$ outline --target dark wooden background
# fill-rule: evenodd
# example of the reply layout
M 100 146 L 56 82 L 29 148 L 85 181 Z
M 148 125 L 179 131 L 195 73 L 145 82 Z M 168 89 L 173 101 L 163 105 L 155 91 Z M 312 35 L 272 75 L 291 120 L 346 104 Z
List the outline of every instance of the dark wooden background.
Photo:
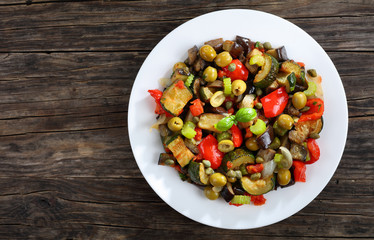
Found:
M 374 106 L 374 0 L 338 1 L 233 1 L 178 0 L 170 1 L 92 1 L 0 0 L 0 239 L 9 239 L 287 239 L 296 238 L 331 239 L 373 239 L 374 235 Z M 161 200 L 146 183 L 137 166 L 130 147 L 127 128 L 127 110 L 132 84 L 143 61 L 154 46 L 168 33 L 181 24 L 192 18 L 211 11 L 231 8 L 255 9 L 275 14 L 296 24 L 316 39 L 328 53 L 340 73 L 346 92 L 349 109 L 349 130 L 345 152 L 336 173 L 322 193 L 305 208 L 293 216 L 276 224 L 258 229 L 238 231 L 217 229 L 197 223 L 176 212 Z

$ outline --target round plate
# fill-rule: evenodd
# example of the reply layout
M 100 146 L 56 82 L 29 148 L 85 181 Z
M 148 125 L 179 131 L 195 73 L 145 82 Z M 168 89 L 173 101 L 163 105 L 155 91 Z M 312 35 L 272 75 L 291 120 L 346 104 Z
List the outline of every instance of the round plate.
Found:
M 321 46 L 310 36 L 297 26 L 277 16 L 258 11 L 248 10 L 225 10 L 202 15 L 183 24 L 164 37 L 151 52 L 143 64 L 137 76 L 132 89 L 129 105 L 128 118 L 128 125 L 131 147 L 137 163 L 144 177 L 156 193 L 170 206 L 185 216 L 198 222 L 219 228 L 234 229 L 247 229 L 261 227 L 278 222 L 298 212 L 312 201 L 325 187 L 333 175 L 340 161 L 344 148 L 347 134 L 348 122 L 348 113 L 345 92 L 339 75 L 333 63 Z M 321 156 L 319 161 L 311 165 L 307 165 L 306 175 L 308 180 L 304 183 L 297 183 L 289 188 L 279 189 L 265 194 L 266 204 L 261 206 L 247 205 L 239 207 L 231 206 L 221 198 L 215 201 L 208 200 L 201 189 L 190 183 L 181 181 L 177 172 L 172 168 L 158 165 L 159 154 L 164 151 L 157 130 L 150 131 L 150 127 L 156 121 L 154 111 L 155 103 L 146 90 L 153 89 L 163 89 L 159 82 L 160 78 L 170 77 L 173 65 L 177 62 L 187 59 L 187 50 L 194 45 L 202 46 L 205 41 L 221 37 L 226 40 L 234 40 L 237 35 L 247 37 L 254 41 L 269 42 L 276 47 L 285 45 L 289 59 L 304 62 L 307 69 L 315 68 L 323 79 L 324 98 L 325 104 L 324 125 L 321 137 L 318 141 L 321 151 Z

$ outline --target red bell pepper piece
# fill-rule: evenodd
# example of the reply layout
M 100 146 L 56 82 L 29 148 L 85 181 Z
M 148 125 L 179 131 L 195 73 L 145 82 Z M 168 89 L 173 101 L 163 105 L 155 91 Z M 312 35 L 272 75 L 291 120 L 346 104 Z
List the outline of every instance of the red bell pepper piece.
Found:
M 315 98 L 313 99 L 309 99 L 306 104 L 307 107 L 310 107 L 310 109 L 302 114 L 298 122 L 300 122 L 312 120 L 316 120 L 321 118 L 323 114 L 324 110 L 324 101 L 319 98 Z
M 257 206 L 265 204 L 266 200 L 263 195 L 259 195 L 255 196 L 251 195 L 251 200 L 254 204 L 255 205 Z
M 217 169 L 221 164 L 224 155 L 225 154 L 218 150 L 218 142 L 214 136 L 210 134 L 204 138 L 198 146 L 200 152 L 203 155 L 204 159 L 209 160 L 211 164 L 211 168 L 213 169 Z
M 224 76 L 231 78 L 232 81 L 240 79 L 246 81 L 248 77 L 249 73 L 248 69 L 237 59 L 235 59 L 227 66 L 222 68 L 222 71 L 219 71 L 217 76 L 222 78 Z M 235 64 L 235 70 L 231 72 L 231 71 L 228 70 L 228 66 L 233 63 Z
M 285 87 L 281 87 L 262 98 L 260 100 L 262 104 L 264 111 L 265 116 L 266 118 L 270 118 L 275 117 L 281 114 L 284 110 L 288 102 L 289 97 L 286 91 Z
M 195 127 L 196 134 L 194 138 L 196 141 L 200 141 L 202 138 L 202 129 L 198 127 Z
M 230 130 L 231 130 L 232 138 L 233 144 L 234 142 L 234 147 L 239 147 L 241 146 L 243 142 L 243 138 L 241 130 L 234 124 L 233 125 Z
M 248 172 L 248 173 L 252 174 L 257 173 L 263 172 L 261 171 L 265 168 L 264 167 L 262 163 L 260 164 L 248 165 L 246 168 Z
M 153 89 L 155 90 L 148 90 L 148 91 L 153 98 L 154 98 L 156 105 L 155 113 L 160 115 L 161 114 L 166 114 L 167 117 L 171 117 L 172 115 L 167 112 L 163 109 L 161 105 L 160 100 L 162 96 L 163 92 L 157 89 Z
M 307 140 L 307 146 L 310 156 L 310 160 L 304 163 L 311 164 L 319 160 L 320 156 L 320 149 L 315 139 L 309 138 Z
M 200 99 L 196 99 L 190 103 L 193 104 L 189 107 L 192 115 L 194 116 L 198 116 L 202 114 L 203 112 L 204 114 L 204 111 L 202 103 Z
M 306 176 L 305 171 L 306 173 L 306 168 L 305 163 L 304 163 L 300 161 L 293 161 L 292 167 L 293 165 L 294 169 L 294 178 L 295 182 L 306 182 Z
M 245 139 L 251 138 L 253 135 L 253 133 L 251 132 L 249 127 L 244 130 L 246 130 Z

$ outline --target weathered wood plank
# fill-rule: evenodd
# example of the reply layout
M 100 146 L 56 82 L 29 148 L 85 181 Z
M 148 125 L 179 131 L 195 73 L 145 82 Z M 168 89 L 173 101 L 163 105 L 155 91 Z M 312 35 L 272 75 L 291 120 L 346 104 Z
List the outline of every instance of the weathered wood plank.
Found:
M 0 15 L 2 19 L 0 27 L 0 52 L 21 51 L 107 51 L 150 50 L 169 32 L 189 19 L 214 10 L 236 7 L 248 8 L 248 3 L 243 1 L 230 5 L 227 0 L 220 4 L 208 2 L 189 2 L 182 1 L 172 4 L 164 2 L 141 2 L 75 2 L 40 4 L 28 6 L 20 5 L 4 7 L 0 7 Z M 304 29 L 310 34 L 327 50 L 338 49 L 342 50 L 373 51 L 374 39 L 369 37 L 374 33 L 374 16 L 370 15 L 374 11 L 373 4 L 363 1 L 349 3 L 323 2 L 308 2 L 302 1 L 298 4 L 292 1 L 281 4 L 277 2 L 259 4 L 253 3 L 253 9 L 261 9 L 284 17 Z M 331 15 L 325 18 L 328 7 L 341 14 Z M 310 3 L 319 11 L 311 11 Z M 185 13 L 178 17 L 174 12 L 181 12 Z M 24 21 L 26 16 L 29 21 Z
M 2 215 L 0 222 L 0 226 L 6 226 L 10 229 L 0 228 L 0 233 L 5 236 L 10 233 L 18 233 L 25 238 L 46 236 L 53 237 L 79 237 L 81 233 L 85 237 L 101 237 L 99 227 L 105 227 L 111 230 L 117 229 L 123 237 L 128 238 L 133 234 L 137 234 L 133 239 L 148 239 L 148 234 L 153 233 L 157 237 L 165 236 L 165 231 L 170 231 L 170 237 L 177 236 L 173 231 L 186 233 L 193 229 L 190 233 L 190 237 L 197 237 L 209 231 L 212 238 L 228 238 L 233 235 L 293 237 L 301 236 L 308 237 L 348 237 L 353 235 L 357 237 L 372 237 L 374 230 L 370 224 L 374 219 L 373 211 L 370 204 L 374 196 L 368 196 L 363 204 L 358 204 L 358 199 L 352 200 L 352 194 L 348 193 L 344 196 L 337 196 L 327 200 L 317 199 L 304 209 L 295 215 L 272 226 L 240 232 L 229 230 L 216 229 L 212 232 L 210 227 L 201 225 L 184 217 L 159 200 L 157 196 L 150 190 L 142 188 L 144 181 L 134 182 L 124 179 L 112 180 L 78 179 L 65 180 L 43 179 L 15 179 L 10 186 L 5 187 L 6 194 L 0 196 L 0 211 Z M 0 182 L 9 184 L 9 179 L 0 179 Z M 347 184 L 347 189 L 355 188 L 348 183 Z M 349 203 L 340 200 L 346 198 Z M 130 231 L 131 235 L 126 235 L 126 231 Z M 16 194 L 14 189 L 19 189 Z M 74 236 L 66 236 L 70 233 Z M 366 184 L 361 182 L 356 184 Z M 280 233 L 279 228 L 283 229 Z

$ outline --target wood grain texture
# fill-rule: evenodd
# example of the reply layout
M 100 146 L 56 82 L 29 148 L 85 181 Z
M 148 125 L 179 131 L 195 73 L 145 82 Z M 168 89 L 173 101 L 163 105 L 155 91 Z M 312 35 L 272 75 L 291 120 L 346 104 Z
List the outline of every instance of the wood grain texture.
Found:
M 372 82 L 374 55 L 374 0 L 338 1 L 227 1 L 180 1 L 106 1 L 0 0 L 0 235 L 0 239 L 225 239 L 374 239 L 374 132 L 374 86 Z M 275 14 L 296 24 L 317 40 L 330 56 L 340 74 L 346 93 L 349 111 L 349 129 L 345 151 L 336 173 L 318 197 L 302 210 L 291 217 L 273 225 L 257 229 L 240 231 L 217 229 L 197 223 L 183 216 L 164 203 L 147 184 L 137 166 L 131 151 L 127 126 L 127 111 L 132 84 L 142 63 L 154 46 L 168 33 L 181 24 L 196 16 L 213 11 L 232 8 L 255 9 Z

